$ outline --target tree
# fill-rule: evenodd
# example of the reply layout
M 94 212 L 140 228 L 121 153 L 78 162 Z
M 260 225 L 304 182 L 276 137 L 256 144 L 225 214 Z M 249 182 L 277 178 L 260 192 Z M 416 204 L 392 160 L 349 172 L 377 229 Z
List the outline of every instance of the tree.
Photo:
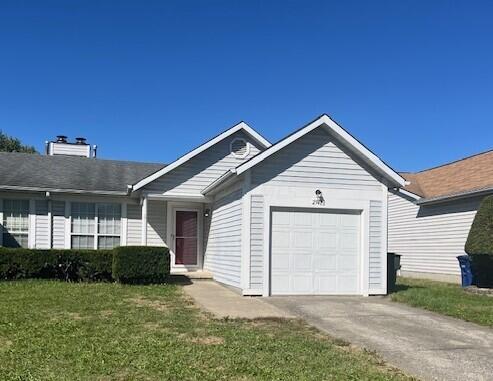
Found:
M 9 136 L 5 134 L 0 130 L 0 151 L 7 152 L 12 152 L 33 153 L 37 153 L 36 149 L 32 146 L 23 145 L 19 139 Z
M 493 196 L 488 196 L 483 199 L 477 212 L 470 230 L 465 247 L 465 251 L 470 255 L 474 279 L 476 284 L 481 287 L 493 287 Z

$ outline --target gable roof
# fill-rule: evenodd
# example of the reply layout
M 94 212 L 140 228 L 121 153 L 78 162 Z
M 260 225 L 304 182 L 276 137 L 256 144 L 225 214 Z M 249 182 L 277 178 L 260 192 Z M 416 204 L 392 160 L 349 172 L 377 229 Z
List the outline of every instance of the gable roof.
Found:
M 252 128 L 242 121 L 218 135 L 196 148 L 182 156 L 164 168 L 141 180 L 133 185 L 133 191 L 139 190 L 141 188 L 183 164 L 195 156 L 206 150 L 224 139 L 230 136 L 238 131 L 242 130 L 248 134 L 262 146 L 265 148 L 272 146 L 270 142 Z
M 429 202 L 454 197 L 493 190 L 493 149 L 449 163 L 415 173 L 400 173 L 409 183 L 404 189 L 419 196 L 423 199 L 419 203 Z
M 206 194 L 210 192 L 232 176 L 241 174 L 258 164 L 276 152 L 317 128 L 324 126 L 326 128 L 344 143 L 361 158 L 372 168 L 379 173 L 391 183 L 398 187 L 402 187 L 405 183 L 405 179 L 392 169 L 371 151 L 334 121 L 326 114 L 324 114 L 314 120 L 281 140 L 270 147 L 231 170 L 222 176 L 203 190 L 202 193 Z
M 8 190 L 41 191 L 58 191 L 62 192 L 124 195 L 128 193 L 128 184 L 132 184 L 164 167 L 164 164 L 109 160 L 73 156 L 59 155 L 49 156 L 33 154 L 0 152 L 0 189 Z

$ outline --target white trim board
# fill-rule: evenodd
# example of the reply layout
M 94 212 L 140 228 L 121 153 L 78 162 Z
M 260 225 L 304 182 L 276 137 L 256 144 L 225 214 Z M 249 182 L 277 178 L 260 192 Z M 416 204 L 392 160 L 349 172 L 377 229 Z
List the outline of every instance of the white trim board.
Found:
M 351 147 L 370 164 L 377 169 L 388 179 L 399 186 L 404 186 L 407 181 L 387 165 L 372 152 L 351 135 L 327 115 L 324 114 L 304 127 L 257 155 L 250 160 L 238 166 L 235 171 L 238 176 L 281 149 L 320 126 L 325 126 L 340 139 Z
M 271 147 L 271 143 L 254 130 L 244 122 L 240 122 L 226 131 L 196 148 L 160 170 L 136 183 L 133 187 L 132 191 L 136 191 L 186 162 L 195 156 L 235 133 L 238 131 L 243 130 L 265 148 Z

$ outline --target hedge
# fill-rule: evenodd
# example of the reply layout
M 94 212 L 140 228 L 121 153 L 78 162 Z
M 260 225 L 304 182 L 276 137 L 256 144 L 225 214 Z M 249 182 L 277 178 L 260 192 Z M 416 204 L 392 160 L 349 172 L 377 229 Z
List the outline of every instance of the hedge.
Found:
M 119 282 L 132 284 L 137 283 L 163 283 L 170 272 L 170 262 L 169 251 L 166 247 L 138 246 L 123 246 L 115 249 L 114 253 L 112 270 L 114 279 Z
M 119 247 L 112 250 L 64 250 L 52 249 L 48 250 L 0 247 L 0 279 L 7 280 L 34 278 L 58 279 L 68 281 L 110 281 L 115 280 L 128 283 L 141 283 L 162 282 L 169 273 L 169 253 L 167 248 L 141 247 L 133 247 L 129 250 L 125 247 Z M 116 263 L 117 277 L 113 273 L 114 261 Z M 139 263 L 142 261 L 149 261 L 149 263 Z M 128 270 L 125 266 L 129 266 Z
M 482 201 L 474 219 L 466 242 L 465 249 L 466 253 L 470 256 L 474 282 L 478 287 L 493 287 L 493 196 L 487 196 Z

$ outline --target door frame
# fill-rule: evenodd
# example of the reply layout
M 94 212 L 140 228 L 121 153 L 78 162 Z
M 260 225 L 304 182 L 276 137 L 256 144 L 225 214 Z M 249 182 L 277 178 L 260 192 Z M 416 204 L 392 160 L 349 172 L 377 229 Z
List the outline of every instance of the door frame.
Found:
M 203 266 L 203 205 L 198 203 L 176 202 L 167 202 L 167 237 L 169 244 L 168 246 L 170 251 L 170 268 L 172 272 L 176 273 L 200 270 Z M 176 211 L 193 211 L 197 212 L 197 265 L 175 265 L 175 249 L 176 219 Z

